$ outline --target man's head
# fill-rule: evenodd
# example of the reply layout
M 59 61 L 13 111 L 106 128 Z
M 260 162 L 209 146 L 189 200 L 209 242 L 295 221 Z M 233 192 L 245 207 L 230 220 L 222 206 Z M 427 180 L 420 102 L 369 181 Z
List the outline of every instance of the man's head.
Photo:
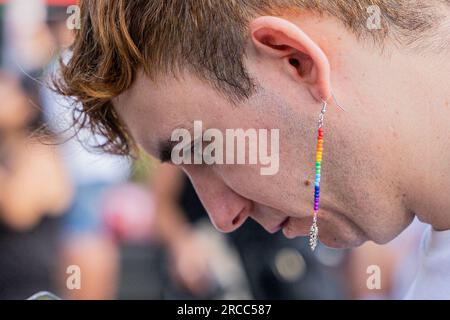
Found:
M 57 86 L 63 94 L 76 97 L 82 108 L 80 123 L 107 136 L 109 142 L 103 148 L 118 153 L 129 153 L 137 143 L 153 156 L 167 159 L 167 150 L 161 150 L 174 130 L 181 127 L 191 127 L 195 120 L 202 120 L 204 129 L 216 128 L 222 131 L 233 128 L 280 129 L 280 166 L 277 175 L 261 177 L 259 167 L 254 165 L 186 165 L 182 168 L 188 173 L 214 224 L 223 231 L 233 231 L 250 216 L 271 232 L 283 225 L 286 236 L 306 235 L 311 221 L 317 122 L 323 100 L 329 101 L 333 91 L 345 109 L 345 113 L 331 102 L 325 120 L 325 140 L 322 171 L 320 225 L 322 242 L 339 247 L 357 245 L 368 239 L 381 243 L 391 240 L 410 223 L 418 206 L 413 199 L 417 190 L 415 180 L 423 178 L 413 164 L 430 145 L 419 141 L 429 127 L 422 117 L 427 115 L 420 103 L 417 91 L 432 79 L 421 71 L 431 68 L 430 60 L 442 57 L 448 46 L 448 6 L 442 1 L 431 2 L 426 6 L 417 1 L 367 0 L 363 1 L 253 0 L 137 0 L 131 1 L 81 0 L 81 25 L 73 49 L 73 57 L 62 69 L 62 82 Z M 424 74 L 422 79 L 413 79 L 419 74 Z

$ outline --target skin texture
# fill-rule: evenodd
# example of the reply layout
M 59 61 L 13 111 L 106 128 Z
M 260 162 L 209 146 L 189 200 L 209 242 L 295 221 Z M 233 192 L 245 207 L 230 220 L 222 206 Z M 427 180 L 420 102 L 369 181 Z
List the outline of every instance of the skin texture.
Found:
M 450 192 L 450 146 L 449 142 L 450 93 L 448 89 L 450 65 L 447 52 L 417 52 L 413 49 L 400 49 L 388 43 L 382 49 L 359 41 L 332 17 L 303 14 L 281 18 L 259 17 L 253 20 L 248 28 L 250 33 L 245 61 L 248 72 L 257 83 L 258 91 L 252 98 L 235 106 L 206 83 L 184 71 L 176 77 L 167 75 L 152 81 L 142 73 L 138 75 L 132 87 L 113 100 L 115 108 L 137 142 L 151 155 L 158 156 L 158 140 L 169 140 L 173 129 L 193 125 L 194 120 L 203 120 L 203 129 L 216 128 L 223 131 L 228 128 L 280 129 L 280 170 L 275 176 L 260 176 L 258 165 L 192 165 L 183 167 L 192 180 L 203 203 L 216 227 L 223 232 L 234 231 L 250 216 L 270 232 L 277 231 L 283 222 L 283 232 L 288 238 L 307 234 L 312 220 L 314 168 L 318 116 L 324 99 L 329 102 L 324 128 L 325 136 L 321 183 L 321 201 L 319 217 L 320 239 L 324 244 L 334 247 L 348 247 L 357 246 L 368 240 L 386 244 L 407 227 L 415 216 L 441 230 L 450 229 L 450 201 L 444 195 Z M 332 90 L 346 111 L 340 109 L 331 101 Z

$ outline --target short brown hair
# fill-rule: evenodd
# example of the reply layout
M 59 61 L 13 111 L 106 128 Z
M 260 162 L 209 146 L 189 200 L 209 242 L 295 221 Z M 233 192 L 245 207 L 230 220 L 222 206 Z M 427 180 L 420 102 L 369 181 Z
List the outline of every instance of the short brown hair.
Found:
M 95 133 L 107 137 L 107 142 L 100 147 L 112 153 L 127 155 L 134 149 L 133 140 L 115 112 L 111 100 L 132 86 L 137 70 L 142 69 L 149 77 L 154 78 L 159 74 L 174 73 L 181 69 L 189 70 L 202 79 L 206 80 L 216 89 L 234 101 L 248 98 L 254 92 L 254 85 L 244 66 L 243 60 L 249 20 L 259 14 L 280 14 L 285 10 L 311 10 L 318 14 L 328 14 L 336 18 L 355 34 L 357 38 L 382 43 L 385 37 L 404 45 L 413 45 L 438 21 L 433 5 L 425 5 L 416 0 L 360 0 L 356 1 L 330 0 L 317 1 L 309 0 L 80 0 L 81 18 L 81 29 L 77 30 L 75 42 L 72 47 L 73 54 L 69 62 L 61 65 L 61 75 L 56 78 L 55 84 L 57 92 L 74 98 L 81 112 L 76 112 L 76 126 L 88 127 Z M 367 8 L 372 5 L 380 7 L 382 28 L 374 31 L 365 27 L 368 16 Z

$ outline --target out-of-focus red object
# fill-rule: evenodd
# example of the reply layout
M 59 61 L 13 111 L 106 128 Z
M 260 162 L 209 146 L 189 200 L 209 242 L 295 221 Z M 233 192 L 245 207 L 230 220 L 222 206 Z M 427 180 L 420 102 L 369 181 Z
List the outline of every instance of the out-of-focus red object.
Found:
M 107 227 L 118 240 L 129 242 L 142 241 L 151 239 L 154 227 L 154 201 L 150 191 L 140 185 L 132 183 L 128 183 L 112 188 L 106 192 L 103 198 L 101 209 L 103 218 Z

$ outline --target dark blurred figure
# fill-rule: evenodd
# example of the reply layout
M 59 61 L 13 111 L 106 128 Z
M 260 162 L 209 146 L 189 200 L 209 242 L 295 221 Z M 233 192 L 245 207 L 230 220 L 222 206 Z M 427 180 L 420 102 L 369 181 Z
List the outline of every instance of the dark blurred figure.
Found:
M 238 259 L 245 275 L 249 297 L 238 295 L 231 298 L 278 299 L 336 299 L 345 298 L 345 290 L 338 271 L 345 259 L 346 251 L 330 250 L 321 246 L 317 252 L 321 259 L 310 251 L 306 237 L 289 240 L 280 232 L 272 235 L 268 233 L 250 218 L 242 227 L 226 236 L 227 241 L 238 254 Z M 215 253 L 210 251 L 207 244 L 196 236 L 195 227 L 203 219 L 207 220 L 207 215 L 190 181 L 177 167 L 162 164 L 155 182 L 156 212 L 161 238 L 168 249 L 170 262 L 173 266 L 172 271 L 173 285 L 171 290 L 165 290 L 169 298 L 227 298 L 219 281 L 210 258 Z
M 41 125 L 39 114 L 30 104 L 30 98 L 23 90 L 18 80 L 2 73 L 0 79 L 0 254 L 0 299 L 25 299 L 38 291 L 51 291 L 55 290 L 53 278 L 57 267 L 58 248 L 57 243 L 60 218 L 57 216 L 67 208 L 71 197 L 71 188 L 56 148 L 30 136 Z

